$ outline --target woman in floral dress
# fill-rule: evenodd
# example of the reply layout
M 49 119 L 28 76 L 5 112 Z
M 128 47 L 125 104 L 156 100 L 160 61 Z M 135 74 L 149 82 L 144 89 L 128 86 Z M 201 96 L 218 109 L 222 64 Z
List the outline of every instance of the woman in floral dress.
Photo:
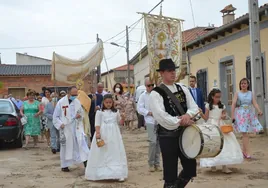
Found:
M 37 146 L 38 136 L 39 135 L 40 135 L 41 130 L 40 124 L 40 120 L 39 116 L 42 114 L 42 110 L 40 108 L 40 103 L 36 100 L 35 99 L 35 91 L 31 90 L 30 90 L 27 92 L 27 96 L 28 100 L 23 102 L 23 106 L 21 108 L 20 112 L 22 116 L 26 116 L 27 120 L 27 122 L 24 126 L 24 130 L 25 138 L 26 139 L 25 144 L 23 147 L 26 149 L 28 149 L 28 145 L 30 137 L 32 136 L 34 139 L 34 146 Z
M 249 86 L 250 82 L 247 78 L 243 78 L 240 82 L 239 84 L 240 90 L 239 92 L 235 94 L 232 105 L 232 118 L 235 123 L 234 122 L 234 127 L 236 131 L 242 133 L 243 149 L 242 149 L 244 157 L 244 158 L 249 159 L 251 159 L 251 157 L 249 149 L 249 138 L 248 133 L 255 133 L 259 132 L 263 130 L 262 126 L 258 120 L 253 110 L 253 107 L 255 107 L 259 116 L 263 114 L 259 107 L 253 94 L 250 90 L 249 92 Z M 237 108 L 236 113 L 235 115 L 235 108 Z
M 128 96 L 125 96 L 125 123 L 126 127 L 132 130 L 136 129 L 135 128 L 134 125 L 134 121 L 137 119 L 135 106 L 134 101 L 132 97 L 129 96 L 131 95 L 126 95 Z

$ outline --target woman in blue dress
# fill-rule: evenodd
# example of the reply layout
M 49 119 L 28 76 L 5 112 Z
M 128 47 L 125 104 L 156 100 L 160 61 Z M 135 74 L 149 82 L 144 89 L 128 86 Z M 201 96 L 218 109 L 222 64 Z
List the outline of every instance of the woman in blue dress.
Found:
M 243 152 L 244 158 L 251 159 L 249 148 L 249 138 L 248 133 L 255 133 L 259 132 L 263 130 L 263 128 L 255 114 L 253 110 L 254 106 L 257 111 L 258 116 L 264 115 L 260 109 L 252 92 L 250 91 L 249 90 L 249 86 L 250 82 L 247 78 L 243 78 L 240 82 L 239 85 L 240 91 L 235 94 L 232 104 L 232 118 L 235 123 L 234 122 L 234 127 L 237 132 L 242 133 L 242 138 L 243 146 L 242 150 Z M 235 114 L 235 111 L 236 107 L 237 109 Z

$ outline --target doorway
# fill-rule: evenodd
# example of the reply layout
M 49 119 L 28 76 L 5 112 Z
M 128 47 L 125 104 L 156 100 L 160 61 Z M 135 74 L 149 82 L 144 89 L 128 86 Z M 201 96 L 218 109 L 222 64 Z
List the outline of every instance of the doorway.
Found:
M 197 81 L 197 87 L 201 89 L 202 91 L 202 93 L 204 101 L 207 101 L 207 95 L 208 97 L 207 90 L 207 86 L 208 80 L 207 82 L 208 78 L 207 73 L 207 69 L 202 69 L 198 71 L 196 75 Z
M 233 59 L 230 59 L 226 61 L 220 61 L 220 86 L 222 94 L 222 101 L 226 107 L 226 110 L 228 114 L 231 114 L 231 110 L 232 102 L 234 96 L 235 90 L 235 84 L 234 67 L 234 63 Z
M 18 95 L 22 100 L 23 96 L 24 98 L 26 93 L 25 92 L 25 88 L 8 88 L 8 94 L 12 94 L 12 97 L 16 98 Z

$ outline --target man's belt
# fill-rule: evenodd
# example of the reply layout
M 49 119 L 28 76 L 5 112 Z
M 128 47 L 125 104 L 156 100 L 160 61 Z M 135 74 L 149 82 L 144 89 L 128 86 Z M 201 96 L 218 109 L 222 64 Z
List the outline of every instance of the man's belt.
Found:
M 182 127 L 178 127 L 177 129 L 173 130 L 169 130 L 165 128 L 158 124 L 157 129 L 157 135 L 160 137 L 178 137 L 182 129 Z

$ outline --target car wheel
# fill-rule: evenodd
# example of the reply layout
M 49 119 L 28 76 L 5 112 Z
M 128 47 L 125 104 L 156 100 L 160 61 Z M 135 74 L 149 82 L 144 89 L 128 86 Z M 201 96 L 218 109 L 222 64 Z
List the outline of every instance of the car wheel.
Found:
M 24 135 L 22 131 L 20 135 L 14 142 L 14 147 L 19 148 L 21 148 L 23 145 L 23 135 Z

